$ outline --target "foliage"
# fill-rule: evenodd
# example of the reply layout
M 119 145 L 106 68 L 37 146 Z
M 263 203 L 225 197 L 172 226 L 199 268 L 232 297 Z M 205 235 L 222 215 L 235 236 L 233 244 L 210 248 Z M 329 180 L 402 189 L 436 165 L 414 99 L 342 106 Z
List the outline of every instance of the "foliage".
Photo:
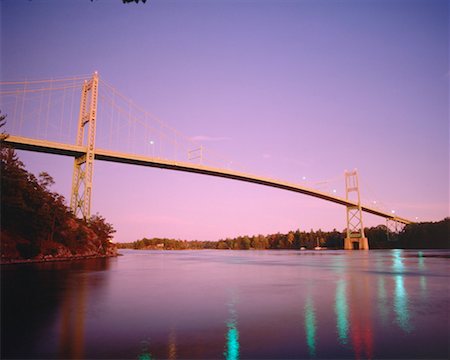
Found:
M 88 220 L 88 225 L 90 229 L 92 229 L 97 236 L 101 243 L 102 252 L 104 253 L 109 245 L 110 247 L 110 242 L 113 238 L 113 234 L 116 232 L 111 224 L 107 223 L 105 219 L 97 214 L 93 216 Z
M 330 232 L 325 232 L 319 229 L 318 231 L 311 230 L 307 232 L 299 230 L 285 234 L 258 235 L 254 236 L 242 236 L 232 239 L 224 239 L 217 241 L 186 241 L 162 238 L 145 238 L 129 243 L 119 243 L 118 248 L 145 249 L 168 249 L 172 250 L 187 249 L 230 249 L 234 250 L 263 249 L 299 249 L 303 247 L 307 249 L 312 249 L 318 245 L 330 249 L 342 249 L 346 231 L 339 232 L 335 229 Z M 407 225 L 400 234 L 390 233 L 384 224 L 369 228 L 365 228 L 365 233 L 369 240 L 370 249 L 409 248 L 450 248 L 449 237 L 450 219 L 447 218 L 439 222 L 433 223 L 422 223 Z
M 309 232 L 302 232 L 298 230 L 284 234 L 259 235 L 253 236 L 242 236 L 232 239 L 224 239 L 217 241 L 187 241 L 162 238 L 151 238 L 153 239 L 144 238 L 131 243 L 121 243 L 117 244 L 119 248 L 146 249 L 169 249 L 173 250 L 180 249 L 231 249 L 235 250 L 264 249 L 299 249 L 300 247 L 313 248 L 318 245 L 338 248 L 343 246 L 343 235 L 335 230 L 332 232 L 324 232 L 320 230 L 316 232 L 312 230 Z
M 4 126 L 6 123 L 6 115 L 2 115 L 0 110 L 0 128 Z M 0 135 L 0 145 L 8 136 L 8 134 L 1 132 Z
M 1 199 L 0 209 L 1 213 L 1 231 L 12 244 L 3 244 L 7 241 L 2 241 L 2 258 L 13 257 L 11 248 L 15 248 L 21 258 L 31 258 L 41 255 L 54 255 L 58 252 L 56 248 L 65 249 L 72 254 L 77 254 L 85 252 L 89 249 L 98 249 L 99 253 L 105 254 L 110 244 L 110 240 L 114 230 L 110 224 L 106 223 L 104 218 L 97 215 L 86 221 L 77 219 L 66 206 L 64 197 L 49 189 L 54 183 L 53 179 L 47 172 L 41 172 L 37 177 L 26 171 L 24 165 L 18 158 L 14 150 L 5 146 L 0 149 Z
M 441 221 L 435 222 L 429 222 L 415 223 L 407 225 L 399 235 L 399 247 L 404 248 L 450 248 L 450 218 L 447 217 Z

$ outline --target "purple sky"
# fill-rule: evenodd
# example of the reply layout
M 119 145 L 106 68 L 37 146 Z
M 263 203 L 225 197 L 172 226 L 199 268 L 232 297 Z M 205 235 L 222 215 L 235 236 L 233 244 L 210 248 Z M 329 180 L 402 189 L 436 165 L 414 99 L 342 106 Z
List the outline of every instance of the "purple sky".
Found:
M 449 1 L 387 1 L 307 1 L 188 1 L 148 0 L 146 4 L 122 4 L 121 0 L 34 1 L 2 0 L 1 5 L 1 80 L 53 78 L 99 71 L 100 76 L 138 104 L 188 136 L 207 138 L 204 144 L 247 166 L 253 172 L 272 177 L 310 184 L 321 180 L 340 177 L 338 190 L 341 195 L 344 187 L 344 170 L 357 168 L 362 182 L 362 197 L 386 204 L 401 216 L 421 221 L 441 219 L 449 215 Z M 93 213 L 98 212 L 116 227 L 116 241 L 133 241 L 144 236 L 211 240 L 242 235 L 265 234 L 300 229 L 342 230 L 346 225 L 344 207 L 294 193 L 223 179 L 164 170 L 96 162 L 94 173 Z M 55 190 L 68 197 L 70 192 L 73 160 L 65 157 L 19 152 L 31 172 L 48 171 L 56 180 Z M 365 215 L 366 226 L 385 222 L 382 218 Z

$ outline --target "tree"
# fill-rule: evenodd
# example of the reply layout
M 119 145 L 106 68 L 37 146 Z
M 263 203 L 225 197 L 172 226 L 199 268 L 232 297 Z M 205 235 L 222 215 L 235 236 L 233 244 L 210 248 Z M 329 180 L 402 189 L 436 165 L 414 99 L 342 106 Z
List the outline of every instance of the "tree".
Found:
M 6 123 L 6 115 L 2 115 L 0 109 L 0 128 L 2 128 Z M 9 135 L 2 131 L 0 134 L 0 145 Z
M 110 246 L 110 240 L 114 231 L 111 224 L 106 223 L 105 219 L 98 215 L 94 216 L 89 222 L 76 218 L 66 206 L 64 197 L 49 189 L 54 183 L 53 179 L 47 172 L 41 172 L 38 177 L 26 171 L 24 166 L 17 156 L 14 150 L 3 145 L 0 149 L 0 180 L 1 189 L 0 206 L 2 243 L 1 241 L 2 258 L 15 258 L 19 255 L 23 258 L 31 258 L 40 254 L 44 255 L 57 253 L 56 248 L 66 248 L 61 252 L 67 254 L 67 249 L 74 254 L 82 253 L 84 250 L 92 252 L 95 247 L 102 248 L 95 251 L 105 253 Z
M 447 249 L 450 248 L 450 218 L 446 218 L 437 222 L 426 222 L 410 224 L 406 225 L 402 232 L 399 235 L 398 247 L 405 248 L 443 248 Z
M 295 249 L 300 249 L 301 245 L 301 233 L 299 229 L 297 229 L 297 230 L 294 234 L 294 245 L 293 245 Z
M 98 238 L 101 242 L 103 249 L 105 250 L 112 239 L 115 232 L 116 232 L 111 224 L 107 223 L 103 217 L 97 214 L 91 217 L 88 221 L 88 225 L 90 229 L 94 231 Z
M 291 230 L 287 235 L 286 241 L 287 243 L 288 248 L 291 249 L 294 247 L 295 236 L 293 232 Z
M 241 238 L 240 245 L 240 249 L 246 250 L 250 249 L 251 242 L 249 237 L 247 236 L 245 236 Z

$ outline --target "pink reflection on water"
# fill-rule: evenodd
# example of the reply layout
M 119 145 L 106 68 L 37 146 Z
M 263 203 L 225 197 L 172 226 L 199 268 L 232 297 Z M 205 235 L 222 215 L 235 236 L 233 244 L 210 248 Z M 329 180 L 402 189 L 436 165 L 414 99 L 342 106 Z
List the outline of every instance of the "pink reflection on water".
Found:
M 14 287 L 6 288 L 5 302 L 14 317 L 2 317 L 2 336 L 8 336 L 6 357 L 37 358 L 135 358 L 141 355 L 159 358 L 305 358 L 442 357 L 447 354 L 448 314 L 448 260 L 425 257 L 420 260 L 414 252 L 349 252 L 241 251 L 130 251 L 123 257 L 108 260 L 108 266 L 77 266 L 66 264 L 53 269 L 46 264 L 34 266 L 33 271 L 15 271 L 3 273 L 4 284 L 35 284 L 42 292 L 33 290 L 26 294 L 28 306 L 20 306 L 20 313 L 11 305 L 23 298 L 15 295 Z M 15 328 L 10 318 L 23 323 L 24 319 L 36 319 L 35 312 L 40 314 L 44 303 L 51 303 L 48 320 L 33 328 L 35 345 L 28 341 L 27 353 L 9 346 L 23 329 Z M 399 321 L 408 318 L 409 332 Z M 399 275 L 402 279 L 402 287 L 398 286 Z

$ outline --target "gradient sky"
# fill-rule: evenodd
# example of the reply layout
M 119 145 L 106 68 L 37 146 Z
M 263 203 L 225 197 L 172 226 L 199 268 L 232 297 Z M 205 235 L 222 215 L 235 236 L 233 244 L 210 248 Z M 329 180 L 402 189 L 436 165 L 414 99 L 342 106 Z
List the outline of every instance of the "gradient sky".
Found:
M 340 177 L 339 192 L 344 190 L 344 170 L 358 168 L 363 198 L 383 202 L 401 216 L 422 221 L 437 221 L 449 215 L 449 2 L 441 0 L 375 1 L 365 0 L 237 1 L 219 0 L 189 1 L 148 0 L 146 4 L 122 4 L 121 0 L 34 1 L 2 0 L 1 5 L 1 80 L 43 79 L 98 72 L 100 76 L 141 106 L 190 137 L 204 137 L 206 146 L 220 151 L 257 173 L 283 179 L 310 184 L 321 180 Z M 93 213 L 98 212 L 117 228 L 116 241 L 133 241 L 144 236 L 207 240 L 238 236 L 314 229 L 345 229 L 345 208 L 303 195 L 229 180 L 165 170 L 96 162 L 94 173 Z M 58 156 L 20 152 L 20 157 L 32 172 L 47 171 L 56 179 L 54 189 L 68 198 L 70 193 L 73 159 Z M 384 219 L 365 215 L 365 225 L 384 224 Z

